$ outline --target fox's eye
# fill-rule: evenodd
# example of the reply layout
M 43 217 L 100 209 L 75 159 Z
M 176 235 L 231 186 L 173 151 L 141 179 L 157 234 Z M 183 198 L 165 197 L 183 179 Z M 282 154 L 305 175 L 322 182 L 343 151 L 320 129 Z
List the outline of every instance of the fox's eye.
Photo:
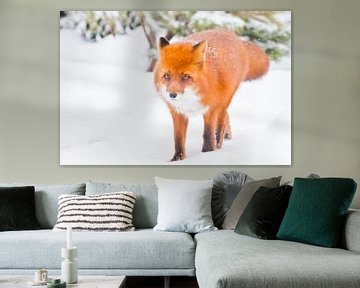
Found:
M 171 79 L 171 75 L 169 73 L 165 73 L 163 76 L 164 79 L 166 80 L 170 80 Z
M 191 79 L 191 76 L 188 74 L 183 74 L 181 77 L 182 81 L 187 81 Z

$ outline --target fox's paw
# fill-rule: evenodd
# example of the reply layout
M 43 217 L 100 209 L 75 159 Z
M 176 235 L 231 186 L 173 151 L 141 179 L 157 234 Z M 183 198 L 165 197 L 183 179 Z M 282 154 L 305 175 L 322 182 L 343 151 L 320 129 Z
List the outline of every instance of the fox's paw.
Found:
M 224 131 L 223 133 L 216 132 L 215 136 L 216 138 L 216 148 L 219 149 L 222 147 L 225 135 Z
M 171 160 L 170 159 L 171 162 L 180 160 L 184 160 L 185 159 L 185 155 L 183 154 L 175 154 Z
M 215 145 L 204 144 L 202 148 L 202 152 L 208 152 L 216 150 Z
M 224 138 L 225 140 L 229 140 L 232 139 L 232 132 L 231 127 L 229 121 L 228 119 L 228 121 L 225 129 Z
M 232 138 L 232 134 L 230 130 L 229 132 L 226 132 L 225 134 L 225 138 L 224 136 L 225 140 L 231 140 Z

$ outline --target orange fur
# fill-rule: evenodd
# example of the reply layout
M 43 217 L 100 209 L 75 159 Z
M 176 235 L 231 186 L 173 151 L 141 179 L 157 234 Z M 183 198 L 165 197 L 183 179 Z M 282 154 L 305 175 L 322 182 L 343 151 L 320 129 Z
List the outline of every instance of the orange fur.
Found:
M 256 45 L 248 42 L 244 42 L 233 32 L 220 29 L 215 29 L 194 34 L 177 43 L 169 44 L 165 38 L 160 39 L 159 49 L 159 58 L 154 73 L 156 87 L 168 105 L 173 119 L 174 129 L 175 153 L 172 160 L 181 160 L 185 158 L 185 146 L 188 117 L 193 111 L 203 113 L 204 121 L 203 152 L 211 151 L 222 147 L 224 138 L 231 138 L 231 134 L 227 109 L 231 102 L 232 98 L 242 81 L 259 78 L 267 72 L 269 65 L 268 56 Z

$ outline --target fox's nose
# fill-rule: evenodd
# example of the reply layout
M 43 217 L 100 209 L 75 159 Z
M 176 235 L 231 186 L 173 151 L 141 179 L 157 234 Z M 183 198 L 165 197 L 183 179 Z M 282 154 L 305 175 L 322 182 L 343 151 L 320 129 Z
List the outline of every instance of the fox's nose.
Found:
M 172 92 L 170 93 L 169 94 L 170 98 L 175 99 L 177 97 L 177 93 L 173 92 Z

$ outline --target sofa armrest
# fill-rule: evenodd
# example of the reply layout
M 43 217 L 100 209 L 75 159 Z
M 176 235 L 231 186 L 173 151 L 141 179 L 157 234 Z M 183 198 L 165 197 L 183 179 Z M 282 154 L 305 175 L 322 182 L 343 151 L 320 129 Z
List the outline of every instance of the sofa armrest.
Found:
M 343 248 L 347 249 L 347 250 L 355 252 L 360 253 L 360 210 L 349 210 L 345 220 L 343 232 Z

